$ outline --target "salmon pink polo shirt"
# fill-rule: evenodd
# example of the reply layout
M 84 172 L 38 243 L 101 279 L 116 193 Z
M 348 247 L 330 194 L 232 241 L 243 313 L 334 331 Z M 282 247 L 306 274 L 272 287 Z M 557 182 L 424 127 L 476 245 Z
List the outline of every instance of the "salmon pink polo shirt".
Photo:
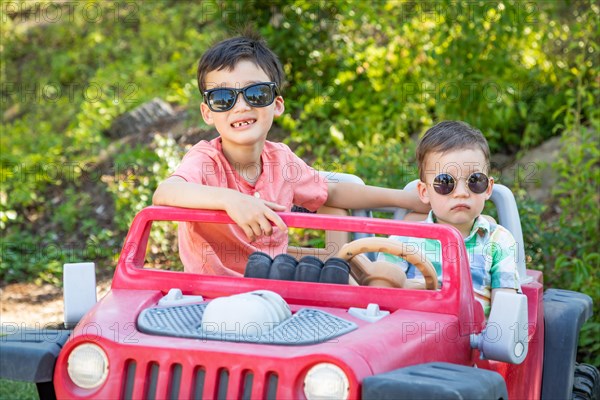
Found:
M 323 177 L 296 155 L 285 144 L 266 141 L 261 157 L 262 172 L 253 186 L 242 178 L 224 156 L 220 137 L 209 141 L 200 141 L 185 155 L 173 175 L 181 177 L 187 181 L 209 186 L 228 188 L 285 206 L 287 211 L 291 211 L 292 204 L 314 211 L 324 204 L 327 198 L 327 185 Z M 262 236 L 250 243 L 242 229 L 236 225 L 181 222 L 178 229 L 179 251 L 186 272 L 221 275 L 240 276 L 244 273 L 248 256 L 255 251 L 265 252 L 272 257 L 287 251 L 288 239 L 287 234 L 274 226 L 272 236 Z M 258 174 L 258 169 L 245 171 L 246 175 Z

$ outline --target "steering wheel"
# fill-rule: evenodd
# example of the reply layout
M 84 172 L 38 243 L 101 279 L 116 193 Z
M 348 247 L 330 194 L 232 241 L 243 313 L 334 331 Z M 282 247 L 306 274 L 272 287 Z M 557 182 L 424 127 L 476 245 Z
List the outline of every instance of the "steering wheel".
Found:
M 438 288 L 437 274 L 432 264 L 419 249 L 413 246 L 408 247 L 405 243 L 382 237 L 370 237 L 355 240 L 342 246 L 337 256 L 349 262 L 351 269 L 350 274 L 360 285 L 434 290 Z M 370 261 L 363 253 L 367 252 L 383 252 L 401 257 L 418 268 L 421 272 L 425 280 L 425 285 L 419 279 L 407 279 L 405 273 L 398 265 L 385 261 Z

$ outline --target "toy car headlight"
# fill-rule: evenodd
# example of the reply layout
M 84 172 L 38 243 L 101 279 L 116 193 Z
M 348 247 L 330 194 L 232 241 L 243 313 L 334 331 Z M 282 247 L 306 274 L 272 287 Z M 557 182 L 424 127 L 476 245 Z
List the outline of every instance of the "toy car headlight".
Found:
M 67 370 L 69 376 L 75 385 L 87 389 L 95 388 L 102 384 L 106 379 L 108 374 L 108 359 L 105 352 L 99 346 L 90 343 L 86 343 L 75 348 L 70 354 L 68 358 L 68 365 Z
M 320 363 L 311 368 L 308 372 L 304 380 L 304 393 L 308 400 L 343 399 L 347 399 L 349 395 L 349 381 L 343 370 L 339 367 L 330 363 Z

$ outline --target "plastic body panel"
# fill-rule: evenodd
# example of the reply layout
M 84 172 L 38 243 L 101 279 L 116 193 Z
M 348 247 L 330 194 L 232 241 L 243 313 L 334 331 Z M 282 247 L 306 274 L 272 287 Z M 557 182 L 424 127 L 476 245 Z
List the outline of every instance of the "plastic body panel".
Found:
M 258 289 L 272 290 L 278 293 L 290 303 L 300 302 L 306 306 L 329 305 L 345 308 L 354 307 L 365 307 L 370 303 L 378 303 L 383 310 L 395 310 L 400 308 L 457 315 L 461 321 L 475 321 L 478 308 L 473 299 L 469 267 L 463 241 L 458 230 L 441 225 L 427 226 L 421 224 L 379 219 L 292 213 L 280 213 L 286 225 L 293 227 L 343 231 L 392 234 L 438 239 L 446 252 L 445 269 L 449 272 L 443 276 L 443 291 L 402 290 L 338 285 L 327 286 L 328 290 L 315 290 L 311 283 L 214 276 L 144 269 L 144 258 L 152 220 L 183 221 L 202 221 L 212 223 L 233 223 L 224 212 L 206 211 L 154 206 L 142 210 L 134 219 L 122 250 L 112 284 L 112 289 L 153 289 L 167 293 L 170 288 L 178 287 L 187 295 L 201 295 L 210 298 L 247 292 Z M 462 334 L 476 333 L 480 327 L 468 325 L 460 328 Z M 445 306 L 440 309 L 441 300 Z M 479 317 L 479 326 L 483 320 Z
M 381 288 L 203 275 L 144 269 L 144 260 L 151 222 L 157 220 L 232 223 L 224 212 L 158 207 L 150 207 L 141 211 L 133 221 L 118 262 L 110 292 L 92 308 L 80 322 L 58 359 L 54 374 L 56 393 L 59 398 L 124 398 L 168 397 L 239 398 L 245 393 L 252 398 L 303 398 L 302 386 L 305 375 L 310 368 L 319 362 L 331 362 L 343 369 L 350 382 L 349 398 L 361 398 L 361 383 L 366 377 L 417 364 L 440 362 L 485 368 L 499 373 L 505 380 L 511 398 L 539 398 L 541 383 L 541 362 L 543 343 L 542 275 L 533 275 L 533 281 L 523 288 L 528 298 L 530 349 L 522 366 L 479 360 L 479 352 L 470 348 L 469 334 L 482 332 L 483 312 L 474 298 L 465 248 L 458 230 L 449 227 L 370 218 L 280 213 L 286 225 L 293 227 L 425 237 L 439 240 L 444 250 L 444 273 L 441 291 Z M 138 331 L 135 323 L 140 312 L 155 305 L 172 288 L 180 288 L 185 295 L 202 295 L 206 300 L 259 289 L 275 291 L 286 300 L 293 312 L 310 306 L 354 322 L 359 328 L 324 344 L 284 347 L 270 344 L 238 343 L 149 335 Z M 97 389 L 85 390 L 74 386 L 66 371 L 67 358 L 75 346 L 92 341 L 104 349 L 110 361 L 108 380 Z M 367 307 L 372 302 L 391 314 L 373 324 L 347 314 L 349 307 Z
M 244 371 L 252 371 L 255 381 L 260 383 L 253 386 L 252 397 L 264 398 L 265 377 L 272 373 L 277 374 L 279 382 L 276 398 L 301 398 L 303 374 L 317 362 L 332 362 L 344 369 L 351 381 L 352 398 L 358 397 L 358 385 L 364 377 L 404 366 L 407 362 L 441 360 L 454 363 L 467 364 L 472 362 L 468 339 L 456 336 L 458 321 L 453 317 L 440 318 L 435 321 L 427 313 L 397 311 L 376 325 L 355 319 L 359 329 L 329 342 L 310 346 L 279 346 L 164 337 L 139 333 L 132 322 L 140 310 L 157 301 L 162 293 L 149 291 L 130 291 L 116 289 L 101 301 L 101 306 L 79 324 L 68 347 L 59 359 L 55 381 L 58 397 L 120 398 L 127 380 L 125 376 L 128 363 L 134 360 L 136 364 L 135 382 L 148 382 L 147 374 L 152 363 L 157 364 L 164 379 L 159 379 L 157 397 L 167 397 L 171 370 L 176 363 L 182 367 L 181 395 L 189 398 L 196 369 L 201 368 L 206 370 L 203 398 L 217 397 L 218 371 L 224 368 L 230 373 L 226 398 L 239 398 L 241 394 L 238 390 Z M 65 372 L 64 363 L 72 348 L 79 343 L 93 341 L 105 350 L 111 363 L 109 379 L 98 391 L 85 391 L 74 387 Z M 149 397 L 144 384 L 135 384 L 133 397 Z M 453 343 L 441 350 L 439 342 L 444 333 L 453 335 Z M 322 308 L 333 314 L 343 315 L 344 311 L 328 308 Z M 111 319 L 112 312 L 120 312 L 119 320 Z M 123 310 L 123 303 L 140 306 Z M 294 312 L 299 307 L 291 307 Z M 417 325 L 414 321 L 424 321 Z

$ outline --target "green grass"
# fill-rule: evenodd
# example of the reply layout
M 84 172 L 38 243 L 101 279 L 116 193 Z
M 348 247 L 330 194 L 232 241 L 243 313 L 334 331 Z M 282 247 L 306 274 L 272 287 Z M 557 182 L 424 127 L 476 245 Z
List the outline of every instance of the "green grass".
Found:
M 37 393 L 36 385 L 33 383 L 0 379 L 0 399 L 3 400 L 5 399 L 18 400 L 40 399 Z

